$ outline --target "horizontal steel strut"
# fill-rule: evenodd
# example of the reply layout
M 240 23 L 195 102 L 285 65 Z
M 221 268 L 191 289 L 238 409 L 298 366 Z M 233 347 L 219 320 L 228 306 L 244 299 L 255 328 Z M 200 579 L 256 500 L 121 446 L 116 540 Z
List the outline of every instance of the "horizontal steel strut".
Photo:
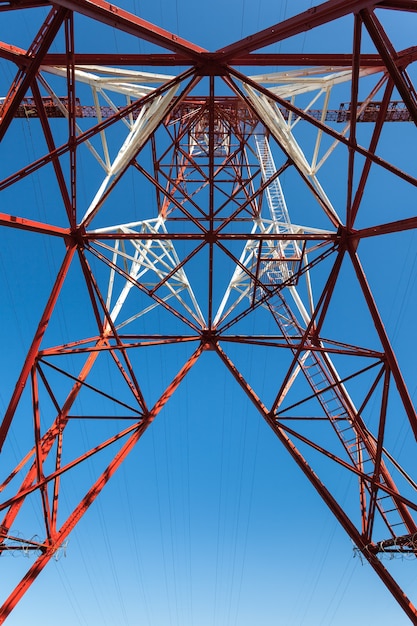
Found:
M 95 118 L 100 117 L 104 119 L 112 117 L 115 112 L 111 106 L 100 106 L 99 112 L 93 105 L 82 105 L 78 98 L 75 111 L 77 118 Z M 384 119 L 385 122 L 407 122 L 412 121 L 412 117 L 403 102 L 393 101 L 389 103 Z M 58 98 L 62 106 L 58 106 L 51 98 L 45 96 L 42 100 L 46 115 L 50 118 L 63 118 L 68 114 L 66 98 Z M 339 109 L 326 110 L 323 121 L 330 122 L 345 123 L 351 120 L 352 114 L 350 103 L 342 103 Z M 34 98 L 25 97 L 15 112 L 15 117 L 20 118 L 40 117 Z M 381 107 L 381 102 L 373 102 L 367 104 L 364 109 L 359 111 L 357 118 L 357 122 L 377 122 Z M 181 108 L 199 108 L 198 101 L 189 99 L 181 102 Z M 320 121 L 323 117 L 323 111 L 319 109 L 308 109 L 307 114 Z M 248 111 L 240 100 L 236 98 L 236 103 L 247 116 Z M 281 107 L 284 118 L 288 119 L 288 111 Z M 225 102 L 225 99 L 217 98 L 215 103 L 219 104 Z M 360 102 L 357 109 L 362 109 Z

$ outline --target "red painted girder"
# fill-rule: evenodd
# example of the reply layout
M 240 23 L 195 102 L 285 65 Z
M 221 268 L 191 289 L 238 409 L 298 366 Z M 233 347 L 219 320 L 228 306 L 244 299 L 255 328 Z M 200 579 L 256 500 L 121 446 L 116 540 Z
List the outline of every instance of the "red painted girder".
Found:
M 75 229 L 77 222 L 77 178 L 76 174 L 77 156 L 76 138 L 77 134 L 76 117 L 76 88 L 74 58 L 74 50 L 75 46 L 74 37 L 74 16 L 71 14 L 65 21 L 65 42 L 67 58 L 67 71 L 66 76 L 68 100 L 68 132 L 69 154 L 69 199 L 70 203 L 69 210 L 69 217 L 71 228 Z
M 46 53 L 59 30 L 67 14 L 67 10 L 59 9 L 52 9 L 47 17 L 28 51 L 29 58 L 30 62 L 26 68 L 19 68 L 17 75 L 7 95 L 0 112 L 0 142 L 5 134 L 23 97 L 24 97 L 30 85 L 39 69 L 43 57 Z
M 307 445 L 318 452 L 322 455 L 336 463 L 342 468 L 355 475 L 366 483 L 374 486 L 385 494 L 390 496 L 399 504 L 409 508 L 414 511 L 417 511 L 417 504 L 409 499 L 401 495 L 396 488 L 391 488 L 380 478 L 377 479 L 363 472 L 354 465 L 349 463 L 327 449 L 298 432 L 282 422 L 287 421 L 297 421 L 297 418 L 288 418 L 284 416 L 279 416 L 276 421 L 279 428 L 299 441 Z M 299 419 L 305 421 L 319 421 L 328 420 L 328 418 L 306 417 L 300 417 Z M 375 438 L 375 443 L 378 441 Z
M 9 510 L 4 519 L 2 525 L 2 529 L 7 529 L 12 521 L 8 516 L 10 512 L 17 513 L 15 509 L 21 507 L 27 497 L 46 487 L 49 483 L 54 482 L 90 458 L 141 428 L 147 422 L 142 417 L 126 428 L 70 461 L 68 461 L 65 465 L 61 465 L 38 479 L 36 463 L 34 461 L 28 472 L 24 484 L 17 493 L 1 503 L 0 508 L 1 511 Z M 45 435 L 38 443 L 40 448 L 39 453 L 41 455 L 40 464 L 48 457 L 44 452 L 44 447 Z M 103 416 L 76 416 L 72 415 L 71 418 L 104 420 Z M 60 430 L 50 434 L 54 442 L 63 432 L 65 425 Z M 36 450 L 32 448 L 30 452 L 32 459 Z M 2 544 L 0 553 L 6 548 Z M 13 476 L 18 472 L 14 469 Z M 132 416 L 126 418 L 132 421 Z M 52 544 L 57 545 L 56 540 Z M 119 417 L 116 419 L 125 419 Z M 2 539 L 5 538 L 3 534 Z
M 324 288 L 315 307 L 315 310 L 309 322 L 308 326 L 304 329 L 299 328 L 300 334 L 300 340 L 298 344 L 291 349 L 293 357 L 288 367 L 287 372 L 283 378 L 279 389 L 275 396 L 275 399 L 271 406 L 271 412 L 276 412 L 292 374 L 296 369 L 300 359 L 302 352 L 309 348 L 310 343 L 314 344 L 315 342 L 310 340 L 313 332 L 317 340 L 316 343 L 319 344 L 319 337 L 318 333 L 320 328 L 320 314 L 324 316 L 328 308 L 342 264 L 345 253 L 345 249 L 341 248 L 338 253 Z M 293 315 L 290 308 L 286 306 L 287 313 Z M 315 333 L 317 327 L 317 335 Z
M 43 106 L 41 94 L 36 80 L 32 85 L 32 92 L 37 111 L 39 112 L 39 116 L 46 143 L 50 152 L 55 152 L 56 147 L 45 109 Z M 59 159 L 55 158 L 52 162 L 54 168 L 55 174 L 69 221 L 71 222 L 71 216 L 72 212 L 71 207 L 71 202 L 65 180 L 65 177 Z
M 76 248 L 74 244 L 67 248 L 66 255 L 59 271 L 57 277 L 36 332 L 31 346 L 28 353 L 16 386 L 0 427 L 0 452 L 2 448 L 26 383 L 28 377 L 36 359 L 39 348 L 49 323 L 50 318 L 54 309 L 66 276 L 72 261 Z
M 54 443 L 68 423 L 68 416 L 82 386 L 86 381 L 100 352 L 90 350 L 87 358 L 57 417 L 49 428 L 43 435 L 41 444 L 42 460 L 46 459 Z M 47 314 L 48 306 L 47 307 L 38 328 L 42 328 L 42 333 L 38 332 L 35 336 L 31 349 L 25 363 L 4 420 L 5 424 L 9 427 L 30 371 L 29 367 L 31 361 L 33 364 L 38 355 L 37 350 L 45 332 L 43 328 L 48 322 Z M 2 521 L 3 527 L 10 528 L 19 512 L 26 496 L 36 490 L 38 485 L 34 484 L 36 476 L 36 465 L 32 464 L 25 477 L 16 496 L 1 506 L 9 508 Z M 107 343 L 106 337 L 101 336 L 96 340 L 99 346 Z M 80 458 L 77 463 L 82 462 Z M 55 478 L 55 473 L 51 478 Z
M 126 351 L 132 349 L 146 346 L 163 345 L 167 345 L 200 341 L 200 333 L 193 335 L 131 335 L 127 334 L 119 335 L 123 340 L 123 349 Z M 96 352 L 111 351 L 116 348 L 110 344 L 99 344 L 100 337 L 96 336 L 84 339 L 66 343 L 66 344 L 43 349 L 38 352 L 38 358 L 67 354 L 75 354 Z M 85 346 L 89 343 L 94 343 L 95 345 Z M 370 356 L 365 351 L 364 356 Z M 376 359 L 379 356 L 376 352 Z
M 380 110 L 377 116 L 370 143 L 369 144 L 369 150 L 371 153 L 375 153 L 383 127 L 390 99 L 394 86 L 393 82 L 390 78 L 387 83 L 381 103 Z M 354 226 L 357 214 L 359 210 L 371 167 L 371 161 L 367 158 L 362 169 L 359 182 L 357 186 L 351 207 L 350 214 L 350 218 L 347 222 L 347 227 L 350 231 Z
M 174 316 L 179 319 L 190 328 L 194 330 L 194 332 L 198 333 L 200 329 L 194 322 L 197 319 L 193 316 L 194 321 L 188 319 L 163 299 L 151 292 L 151 290 L 143 284 L 135 282 L 135 285 L 144 293 L 168 311 Z M 132 279 L 127 272 L 108 259 L 93 247 L 89 246 L 88 249 L 94 256 L 104 262 L 108 266 L 128 281 L 132 281 Z
M 353 55 L 351 83 L 350 107 L 352 111 L 357 111 L 358 103 L 359 75 L 360 69 L 360 55 L 362 35 L 362 23 L 357 14 L 354 17 Z M 347 179 L 346 223 L 349 228 L 353 225 L 352 212 L 351 207 L 352 203 L 353 187 L 354 169 L 356 153 L 355 153 L 357 116 L 352 114 L 350 117 L 349 140 L 348 156 Z
M 55 531 L 54 525 L 52 521 L 50 504 L 47 485 L 43 482 L 45 478 L 45 475 L 41 456 L 40 435 L 41 431 L 41 424 L 39 402 L 39 398 L 38 379 L 36 371 L 36 367 L 33 367 L 31 372 L 32 394 L 32 400 L 34 424 L 35 454 L 36 461 L 37 483 L 43 483 L 40 487 L 40 492 L 45 531 L 45 536 L 44 543 L 50 545 L 52 537 Z
M 306 66 L 321 66 L 344 67 L 352 65 L 352 54 L 288 53 L 248 53 L 242 52 L 239 56 L 233 57 L 231 64 L 242 66 L 289 66 L 293 67 Z M 74 53 L 74 61 L 76 65 L 136 66 L 190 66 L 194 61 L 188 56 L 178 53 L 131 54 L 89 53 Z M 14 62 L 20 66 L 27 66 L 30 62 L 25 50 L 5 42 L 0 42 L 0 57 Z M 66 66 L 67 60 L 65 53 L 46 54 L 42 61 L 42 66 Z M 380 54 L 360 54 L 360 67 L 380 67 L 383 63 Z M 417 46 L 413 46 L 397 53 L 397 57 L 402 65 L 407 65 L 417 59 Z M 202 61 L 208 56 L 213 60 L 217 55 L 202 53 L 198 60 Z
M 384 113 L 381 117 L 382 105 L 380 101 L 368 103 L 356 119 L 356 123 L 364 123 L 375 122 L 379 123 L 388 122 L 406 122 L 413 121 L 413 117 L 403 101 L 385 101 Z M 49 96 L 36 98 L 25 96 L 16 110 L 15 117 L 24 120 L 44 117 L 53 118 L 64 118 L 65 116 L 60 107 Z M 323 109 L 308 109 L 307 113 L 312 117 L 323 122 L 330 122 L 341 124 L 355 119 L 351 112 L 356 105 L 349 103 L 341 103 L 339 109 L 328 109 L 323 119 Z M 98 117 L 98 111 L 94 105 L 83 105 L 76 98 L 74 118 L 94 119 Z M 99 107 L 102 120 L 114 117 L 114 109 L 106 104 Z M 249 108 L 240 103 L 240 112 L 252 116 Z M 284 119 L 288 120 L 289 114 L 287 108 L 279 107 Z M 68 109 L 68 97 L 64 97 L 60 100 L 64 107 Z M 204 103 L 202 99 L 197 102 L 191 101 L 194 106 L 200 106 Z M 32 91 L 37 90 L 36 83 L 32 83 Z M 182 102 L 186 107 L 190 101 L 187 99 Z M 216 104 L 222 104 L 221 100 L 216 99 Z M 49 147 L 51 153 L 56 147 Z M 175 114 L 178 110 L 174 102 Z M 132 117 L 137 118 L 138 111 Z M 198 165 L 193 161 L 197 171 Z M 43 124 L 44 132 L 47 124 Z
M 344 67 L 352 65 L 352 54 L 343 54 L 287 53 L 252 53 L 248 54 L 242 53 L 241 55 L 233 58 L 233 64 L 241 66 L 278 67 L 282 66 L 298 67 L 302 66 L 311 67 L 321 66 Z M 171 53 L 149 54 L 122 54 L 74 53 L 74 61 L 76 65 L 94 65 L 139 67 L 154 66 L 162 67 L 177 66 L 190 66 L 192 62 L 189 57 L 179 54 Z M 25 50 L 4 42 L 0 42 L 0 57 L 14 62 L 20 66 L 27 66 L 30 62 Z M 67 62 L 66 55 L 62 53 L 52 53 L 46 55 L 42 61 L 42 66 L 65 66 Z M 360 54 L 360 68 L 370 67 L 375 68 L 384 64 L 379 54 Z M 397 53 L 398 59 L 404 67 L 417 59 L 417 45 Z M 207 55 L 202 53 L 201 60 Z
M 69 228 L 64 228 L 32 220 L 3 213 L 0 213 L 0 226 L 6 226 L 38 233 L 62 237 L 67 237 L 71 234 Z
M 10 44 L 4 42 L 0 42 L 0 57 L 10 61 L 14 62 L 18 65 L 27 65 L 30 63 L 30 59 L 26 56 L 26 52 L 25 50 Z
M 332 62 L 335 66 L 347 62 L 350 55 L 272 55 L 265 54 L 250 55 L 249 52 L 263 47 L 331 21 L 366 8 L 376 7 L 409 11 L 417 11 L 417 0 L 395 0 L 378 2 L 374 0 L 352 0 L 348 2 L 341 0 L 329 0 L 329 1 L 252 35 L 221 49 L 210 58 L 224 61 L 227 57 L 229 63 L 256 65 L 269 64 L 276 65 L 275 56 L 281 56 L 281 63 L 287 64 L 286 57 L 291 64 L 291 56 L 298 57 L 301 64 L 312 65 Z M 124 10 L 101 0 L 57 0 L 54 4 L 60 5 L 98 20 L 178 53 L 174 55 L 128 55 L 120 57 L 118 64 L 131 64 L 132 58 L 136 56 L 143 65 L 160 65 L 161 63 L 171 65 L 183 65 L 195 61 L 200 62 L 207 50 L 195 45 Z M 9 8 L 28 8 L 34 6 L 48 6 L 46 2 L 35 3 L 22 1 L 14 3 L 10 2 Z M 107 63 L 113 55 L 86 55 L 85 62 L 94 63 L 101 58 Z M 366 55 L 372 64 L 376 63 L 375 55 Z
M 80 254 L 80 259 L 85 277 L 94 311 L 97 319 L 98 327 L 101 328 L 101 312 L 105 312 L 105 319 L 102 332 L 108 334 L 110 330 L 113 337 L 124 360 L 125 366 L 123 364 L 116 351 L 109 351 L 127 385 L 141 408 L 144 412 L 148 411 L 146 403 L 138 382 L 133 368 L 118 332 L 109 312 L 103 297 L 86 258 L 84 254 Z M 127 369 L 126 373 L 125 365 Z
M 146 418 L 135 430 L 99 477 L 64 523 L 59 531 L 52 536 L 53 544 L 49 550 L 39 556 L 27 573 L 13 591 L 0 609 L 0 624 L 3 623 L 39 574 L 54 555 L 56 550 L 65 540 L 108 482 L 139 440 L 142 435 L 155 418 L 172 395 L 191 368 L 196 363 L 204 348 L 200 345 L 187 361 L 164 392 Z
M 106 469 L 90 489 L 59 531 L 55 533 L 53 537 L 54 545 L 48 550 L 39 556 L 27 573 L 13 591 L 0 609 L 0 624 L 3 624 L 6 619 L 37 577 L 54 555 L 56 551 L 69 535 L 78 522 L 101 492 L 104 487 L 127 456 L 136 444 L 145 430 L 145 428 L 138 428 L 129 438 L 121 450 L 114 458 Z
M 349 138 L 347 173 L 347 180 L 346 215 L 345 222 L 347 226 L 352 226 L 351 209 L 353 190 L 353 179 L 355 159 L 356 131 L 357 119 L 356 115 L 350 115 Z M 362 24 L 357 14 L 354 17 L 353 54 L 353 58 L 350 89 L 350 107 L 353 111 L 357 111 L 358 103 L 358 92 L 359 70 L 360 70 L 359 61 L 361 41 Z
M 363 538 L 347 514 L 328 490 L 300 452 L 277 422 L 272 413 L 268 410 L 248 384 L 244 378 L 218 344 L 216 344 L 215 349 L 221 359 L 278 438 L 332 512 L 352 540 L 358 547 L 407 615 L 411 619 L 412 623 L 417 624 L 417 610 L 391 575 L 377 558 L 368 551 Z
M 304 66 L 326 66 L 343 67 L 350 66 L 352 62 L 352 54 L 295 54 L 254 53 L 243 55 L 234 59 L 234 64 L 249 66 L 291 66 L 295 67 Z M 148 66 L 187 66 L 191 64 L 190 58 L 180 54 L 171 53 L 149 54 L 124 54 L 74 53 L 74 60 L 76 65 L 94 65 L 139 67 Z M 0 42 L 0 57 L 14 62 L 19 65 L 27 65 L 30 61 L 25 55 L 25 50 L 4 42 Z M 64 53 L 52 53 L 46 55 L 42 61 L 42 66 L 66 66 L 67 60 Z M 381 58 L 376 54 L 362 54 L 361 59 L 361 67 L 379 67 L 382 63 Z M 414 48 L 408 51 L 413 61 L 417 56 L 417 52 Z
M 155 44 L 182 54 L 189 60 L 196 57 L 199 53 L 206 52 L 206 50 L 180 37 L 114 5 L 100 0 L 58 0 L 53 4 L 61 6 L 117 28 Z M 20 0 L 16 2 L 11 1 L 9 5 L 3 9 L 11 8 L 16 9 L 31 8 L 35 6 L 50 6 L 50 2 L 38 2 Z
M 113 28 L 117 28 L 123 31 L 172 51 L 180 53 L 193 60 L 198 60 L 201 53 L 207 50 L 190 42 L 145 20 L 114 5 L 102 0 L 54 0 L 54 4 L 84 15 L 95 20 L 105 23 Z
M 319 5 L 281 22 L 218 50 L 219 57 L 229 63 L 233 63 L 236 56 L 254 51 L 312 29 L 332 21 L 367 8 L 372 9 L 375 5 L 380 4 L 375 0 L 330 0 L 320 5 Z
M 23 3 L 18 0 L 9 0 L 9 2 L 3 1 L 0 7 L 0 12 L 3 12 L 13 10 L 18 10 L 24 8 L 36 8 L 44 6 L 50 6 L 50 3 L 43 0 L 36 0 L 26 1 Z
M 269 418 L 268 422 L 278 438 L 287 450 L 326 504 L 333 513 L 344 529 L 361 551 L 361 553 L 368 561 L 401 607 L 412 622 L 417 625 L 417 609 L 406 595 L 402 589 L 383 565 L 381 561 L 369 553 L 362 537 L 346 513 L 323 484 L 296 447 L 286 434 Z
M 353 55 L 347 54 L 290 54 L 256 53 L 244 54 L 233 58 L 233 64 L 241 66 L 295 66 L 328 66 L 343 67 L 351 65 Z M 190 59 L 182 55 L 164 54 L 136 54 L 128 55 L 80 53 L 75 55 L 76 64 L 95 65 L 99 64 L 115 66 L 179 66 L 190 65 Z M 382 62 L 378 54 L 362 54 L 361 59 L 361 67 L 379 67 Z M 64 54 L 49 54 L 43 61 L 43 65 L 65 65 Z M 4 55 L 9 54 L 12 61 L 13 59 L 12 53 L 5 46 Z M 3 53 L 0 47 L 0 57 Z
M 320 345 L 309 345 L 308 349 L 312 352 L 333 354 L 353 356 L 352 355 L 374 359 L 381 361 L 384 356 L 382 352 L 345 343 L 322 339 Z M 222 343 L 239 343 L 247 345 L 254 345 L 290 349 L 295 346 L 288 345 L 288 342 L 283 340 L 283 335 L 223 335 L 221 332 L 216 335 L 217 340 Z M 370 366 L 363 368 L 362 372 L 375 367 L 375 363 Z M 322 419 L 328 419 L 327 417 Z
M 387 0 L 379 2 L 379 6 L 382 8 L 411 11 L 417 12 L 417 4 L 416 0 Z
M 376 451 L 374 469 L 374 476 L 380 476 L 380 469 L 384 466 L 384 462 L 382 456 L 384 448 L 384 440 L 386 423 L 388 400 L 390 380 L 389 368 L 384 368 L 384 376 L 382 400 L 379 415 L 379 423 L 378 432 L 375 443 L 376 445 Z M 361 497 L 361 501 L 363 509 L 362 517 L 365 523 L 363 529 L 366 533 L 367 539 L 372 540 L 375 516 L 377 511 L 378 499 L 378 487 L 374 482 L 371 486 L 368 510 L 368 514 L 366 514 L 366 502 L 365 489 L 366 485 L 364 480 L 360 480 Z M 395 506 L 399 511 L 399 502 L 395 499 Z M 416 528 L 414 523 L 414 529 L 407 532 L 414 533 Z M 388 521 L 386 515 L 383 517 Z
M 327 66 L 344 67 L 352 64 L 352 54 L 309 54 L 305 53 L 295 54 L 254 53 L 242 55 L 233 59 L 233 64 L 249 66 Z M 143 66 L 189 66 L 191 62 L 189 57 L 179 54 L 162 53 L 158 54 L 121 54 L 75 53 L 75 65 Z M 65 65 L 65 55 L 58 53 L 47 54 L 42 63 L 43 66 Z M 361 67 L 379 67 L 382 63 L 378 54 L 362 54 L 361 59 Z M 12 47 L 5 44 L 0 44 L 0 56 L 8 57 L 11 61 L 15 59 Z M 202 59 L 206 55 L 202 54 Z
M 415 215 L 414 217 L 408 218 L 401 220 L 396 220 L 396 221 L 360 229 L 353 234 L 352 235 L 353 238 L 359 238 L 359 239 L 398 232 L 409 230 L 417 228 L 417 218 Z
M 385 353 L 386 359 L 391 371 L 409 421 L 416 440 L 417 440 L 417 414 L 405 383 L 394 352 L 388 337 L 382 320 L 368 283 L 366 276 L 356 252 L 348 249 L 354 269 L 373 320 L 374 325 Z
M 417 98 L 416 93 L 412 84 L 402 69 L 398 67 L 396 60 L 397 54 L 375 14 L 365 10 L 360 13 L 363 21 L 373 42 L 385 64 L 396 87 L 412 116 L 415 124 L 417 125 Z
M 77 146 L 90 139 L 121 119 L 127 117 L 130 113 L 134 113 L 142 106 L 150 100 L 156 97 L 161 93 L 191 76 L 194 71 L 187 69 L 184 73 L 158 88 L 149 94 L 125 107 L 111 117 L 104 120 L 100 123 L 75 137 L 74 141 Z M 0 191 L 26 177 L 49 163 L 55 159 L 67 153 L 71 149 L 68 142 L 56 148 L 54 151 L 48 153 L 17 172 L 0 181 Z
M 248 77 L 235 70 L 230 67 L 230 74 L 234 76 L 240 81 L 245 82 L 258 91 L 277 103 L 279 105 L 291 111 L 297 116 L 309 122 L 314 126 L 323 131 L 323 133 L 332 137 L 347 147 L 349 146 L 349 139 L 342 134 L 338 132 L 292 104 L 291 102 L 287 101 L 268 90 Z M 385 160 L 372 153 L 358 144 L 355 148 L 357 152 L 363 156 L 368 158 L 373 162 L 414 186 L 417 186 L 417 178 L 409 175 Z M 233 85 L 237 92 L 239 92 L 239 86 Z M 251 105 L 248 101 L 248 106 L 251 107 Z M 241 98 L 245 99 L 243 94 Z
M 4 12 L 12 10 L 35 8 L 46 6 L 50 6 L 50 2 L 46 0 L 3 0 L 3 1 L 0 7 L 0 12 Z M 400 10 L 417 11 L 417 8 L 415 0 L 380 0 L 376 4 L 381 8 Z

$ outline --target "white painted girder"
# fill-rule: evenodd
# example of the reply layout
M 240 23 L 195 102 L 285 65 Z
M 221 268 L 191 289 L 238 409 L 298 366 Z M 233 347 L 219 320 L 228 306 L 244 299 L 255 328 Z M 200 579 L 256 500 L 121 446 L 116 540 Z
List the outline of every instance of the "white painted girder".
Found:
M 83 218 L 81 222 L 85 222 L 90 216 L 96 212 L 101 202 L 108 187 L 118 179 L 149 138 L 152 133 L 165 116 L 168 108 L 179 86 L 175 85 L 165 93 L 157 96 L 143 107 L 134 123 L 132 128 L 118 152 L 110 167 L 108 172 Z
M 128 117 L 124 120 L 129 132 L 112 161 L 104 133 L 102 139 L 104 157 L 95 154 L 106 174 L 81 222 L 89 222 L 98 211 L 111 185 L 117 181 L 163 119 L 178 87 L 174 86 L 144 105 L 136 120 Z M 274 101 L 243 81 L 242 85 L 261 121 L 294 162 L 299 171 L 310 181 L 334 226 L 341 224 L 341 220 L 318 180 L 317 171 L 336 146 L 336 141 L 319 162 L 321 134 L 319 130 L 313 157 L 309 160 L 294 135 L 294 129 L 301 119 L 292 114 L 287 121 Z M 115 265 L 124 257 L 124 263 L 129 265 L 129 278 L 113 303 L 115 271 L 109 272 L 108 301 L 112 301 L 111 316 L 115 323 L 134 283 L 146 277 L 149 284 L 156 285 L 181 263 L 172 241 L 158 240 L 158 253 L 148 240 L 133 240 L 116 241 L 112 253 Z M 168 82 L 173 76 L 110 67 L 80 66 L 75 68 L 75 80 L 91 88 L 98 119 L 101 120 L 100 97 L 116 112 L 119 108 L 109 94 L 124 95 L 127 104 L 150 93 L 155 86 Z M 254 81 L 266 85 L 270 91 L 297 104 L 296 96 L 311 94 L 311 99 L 304 111 L 322 101 L 323 120 L 327 112 L 333 87 L 351 81 L 351 70 L 346 68 L 335 69 L 330 66 L 264 74 L 250 77 Z M 214 322 L 216 326 L 234 312 L 244 299 L 253 297 L 253 276 L 257 272 L 259 241 L 249 240 L 243 249 L 217 311 Z M 263 242 L 262 254 L 271 260 L 271 267 L 266 262 L 258 270 L 258 280 L 273 282 L 273 263 L 281 273 L 281 282 L 289 277 L 286 255 L 292 257 L 299 248 L 297 241 L 286 243 L 272 240 Z M 205 324 L 205 319 L 183 267 L 164 283 L 170 294 L 165 298 L 174 298 L 202 328 Z M 284 201 L 284 215 L 276 216 L 269 197 L 270 215 L 255 219 L 252 232 L 265 234 L 285 232 L 303 233 L 320 231 L 292 224 Z M 105 232 L 136 233 L 143 229 L 149 232 L 168 232 L 166 222 L 161 218 L 111 227 Z M 309 315 L 295 288 L 289 285 L 295 304 L 305 323 L 309 321 Z M 66 78 L 66 68 L 47 68 L 42 70 Z M 381 73 L 381 68 L 360 69 L 360 77 Z M 158 306 L 156 301 L 140 311 L 131 319 L 135 319 Z M 382 77 L 372 95 L 381 87 L 385 79 Z M 182 297 L 181 292 L 187 293 L 187 301 Z M 265 183 L 268 174 L 264 170 L 263 177 Z M 125 249 L 128 244 L 132 248 L 130 253 Z M 310 310 L 313 298 L 310 292 Z M 310 286 L 308 271 L 306 282 Z M 59 100 L 51 89 L 54 99 Z M 348 132 L 349 124 L 342 133 Z
M 99 241 L 97 245 L 112 252 L 111 261 L 113 266 L 110 270 L 107 294 L 107 305 L 110 311 L 111 319 L 119 329 L 136 320 L 160 305 L 158 301 L 149 299 L 148 303 L 128 319 L 118 320 L 121 312 L 133 287 L 138 283 L 150 290 L 157 287 L 164 280 L 165 296 L 157 292 L 158 298 L 165 302 L 174 298 L 183 314 L 188 314 L 200 328 L 205 328 L 205 320 L 185 271 L 172 241 L 166 239 L 162 240 L 140 239 L 136 238 L 132 239 L 115 240 L 113 247 Z M 135 235 L 139 233 L 168 233 L 163 217 L 103 228 L 90 231 L 91 234 L 109 233 L 126 235 L 130 234 Z M 128 277 L 122 279 L 122 286 L 116 295 L 115 282 L 116 270 L 114 266 L 123 267 L 124 272 Z

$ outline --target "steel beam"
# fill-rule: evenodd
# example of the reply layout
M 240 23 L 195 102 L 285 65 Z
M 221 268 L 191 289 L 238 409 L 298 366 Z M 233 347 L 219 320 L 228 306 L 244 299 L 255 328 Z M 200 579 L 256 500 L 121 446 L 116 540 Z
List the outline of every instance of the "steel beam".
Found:
M 323 3 L 295 16 L 236 42 L 218 50 L 218 55 L 225 63 L 234 64 L 235 57 L 263 48 L 343 17 L 357 12 L 366 8 L 372 8 L 378 4 L 377 0 L 328 0 L 328 2 Z
M 201 53 L 206 52 L 205 49 L 186 40 L 139 17 L 103 0 L 54 0 L 54 4 L 66 8 L 90 18 L 101 22 L 113 28 L 119 29 L 134 36 L 182 55 L 194 62 L 199 60 Z

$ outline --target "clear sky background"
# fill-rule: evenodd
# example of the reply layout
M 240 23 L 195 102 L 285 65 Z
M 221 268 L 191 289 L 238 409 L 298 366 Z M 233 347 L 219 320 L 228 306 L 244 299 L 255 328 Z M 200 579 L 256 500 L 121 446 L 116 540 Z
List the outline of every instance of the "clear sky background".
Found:
M 351 542 L 234 381 L 211 352 L 206 352 L 69 538 L 67 546 L 37 579 L 7 621 L 8 626 L 99 626 L 296 626 L 405 625 L 409 622 L 371 568 L 356 555 Z M 38 235 L 3 229 L 0 262 L 2 303 L 0 409 L 6 407 L 62 257 L 62 244 Z M 311 0 L 282 1 L 214 0 L 208 4 L 180 0 L 128 1 L 119 4 L 124 8 L 212 51 L 311 7 Z M 410 349 L 416 303 L 416 237 L 414 231 L 365 243 L 362 258 L 413 399 L 416 393 L 414 348 Z M 58 224 L 65 223 L 62 213 L 55 215 L 54 190 L 34 176 L 0 198 L 0 210 Z M 365 224 L 389 221 L 415 214 L 415 198 L 404 185 L 395 186 L 387 174 L 372 179 L 373 191 L 382 191 L 377 202 L 368 199 L 369 213 L 363 219 Z M 275 51 L 350 52 L 351 32 L 344 20 L 322 34 L 313 32 L 271 48 Z M 148 45 L 100 27 L 90 29 L 87 25 L 76 37 L 80 50 L 145 52 Z M 83 323 L 80 278 L 74 271 L 56 313 L 57 337 Z M 410 125 L 390 126 L 380 151 L 411 173 L 416 169 Z M 0 152 L 1 168 L 20 151 L 29 162 L 37 152 L 37 127 L 29 120 L 19 120 Z M 184 361 L 181 350 L 153 350 L 147 384 L 150 394 L 175 373 Z M 31 17 L 20 12 L 0 19 L 0 39 L 25 48 L 30 42 L 35 28 Z M 247 375 L 262 396 L 272 384 L 273 366 L 255 351 L 242 355 Z M 396 47 L 402 49 L 415 44 L 416 25 L 393 13 L 386 27 Z M 411 590 L 417 586 L 417 570 L 414 560 L 398 560 L 395 566 Z M 7 554 L 1 558 L 1 581 L 15 574 L 25 556 Z M 282 178 L 290 213 L 301 213 L 298 190 Z M 11 66 L 0 66 L 0 85 L 5 89 L 12 77 Z M 26 447 L 15 431 L 11 445 L 18 459 Z M 88 195 L 89 172 L 80 172 L 80 190 Z M 340 173 L 336 165 L 328 179 L 335 182 Z

